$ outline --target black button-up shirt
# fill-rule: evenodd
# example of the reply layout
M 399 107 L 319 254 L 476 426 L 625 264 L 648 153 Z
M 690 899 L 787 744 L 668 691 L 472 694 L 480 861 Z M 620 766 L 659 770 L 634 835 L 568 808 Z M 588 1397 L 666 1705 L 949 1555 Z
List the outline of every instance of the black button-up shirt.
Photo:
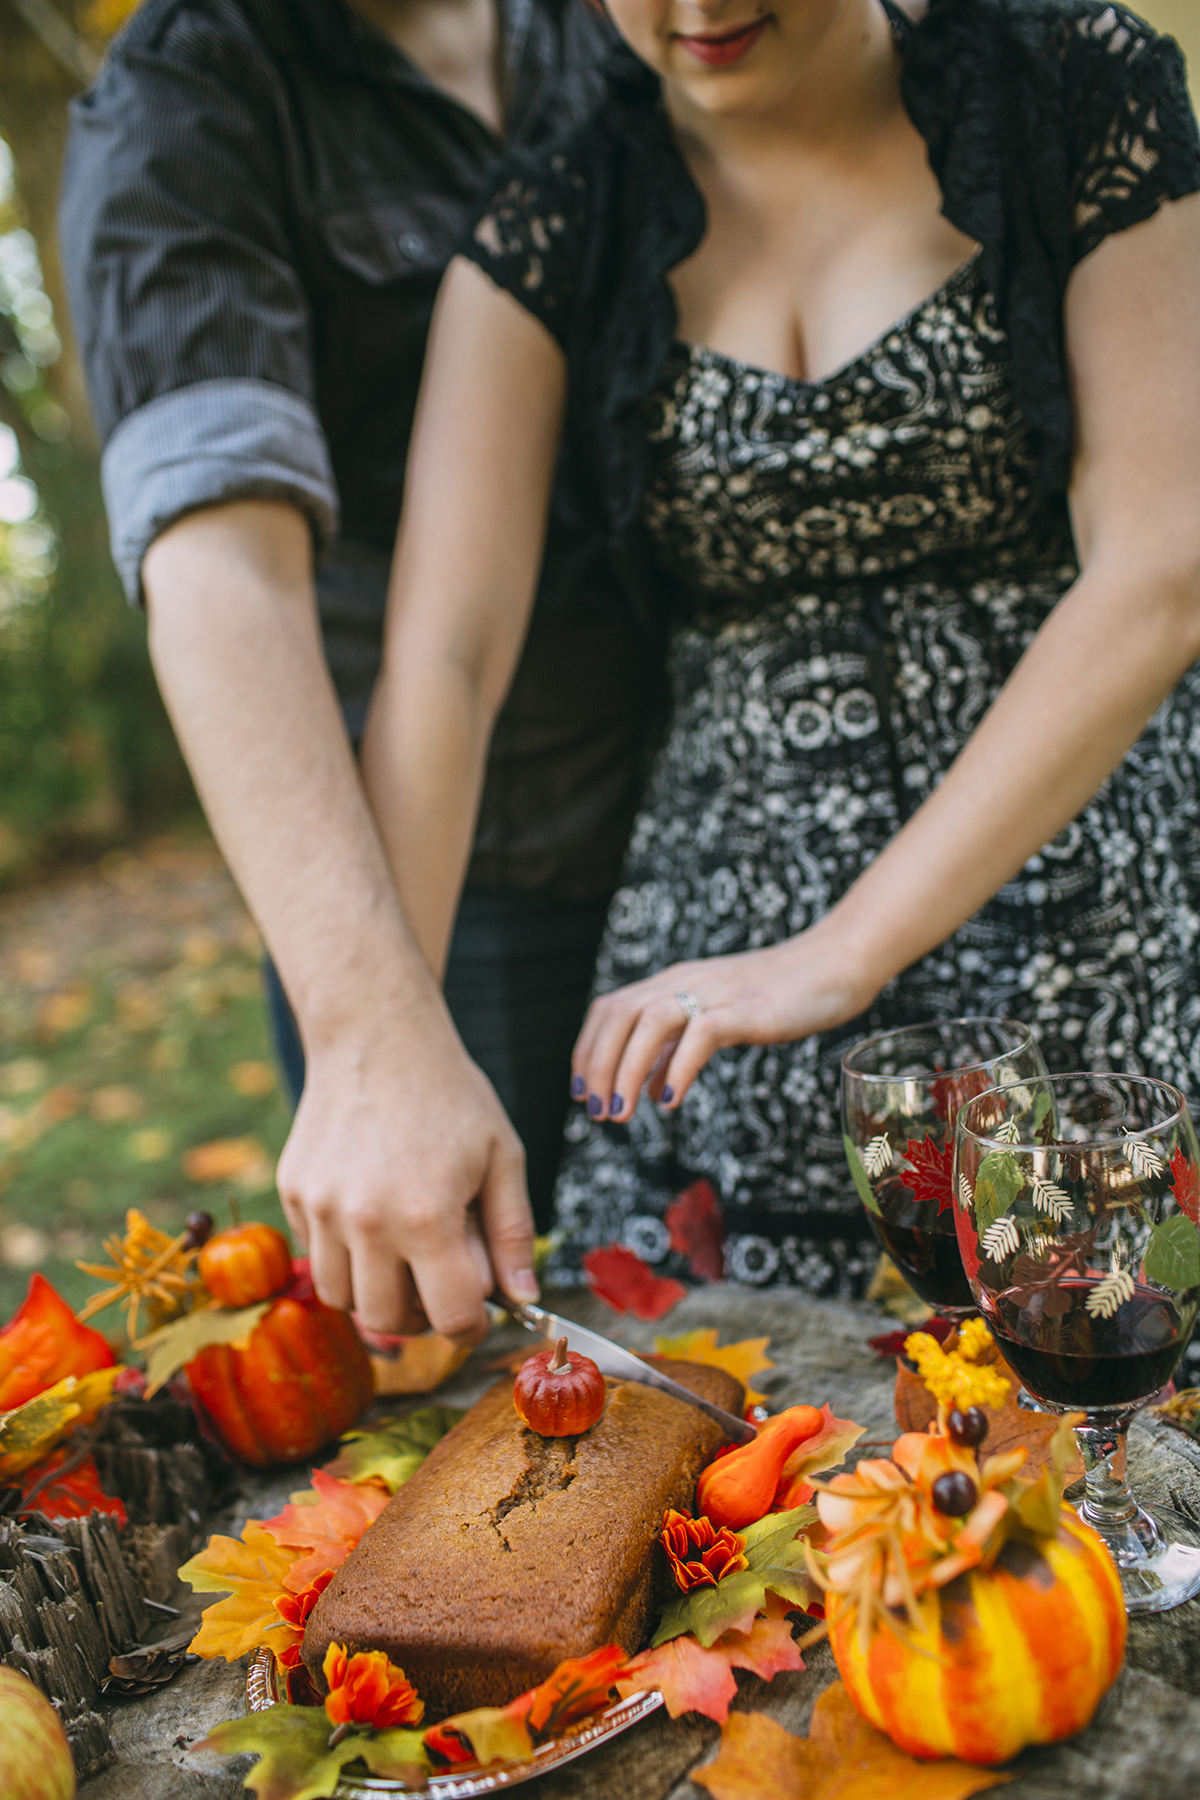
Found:
M 317 584 L 326 651 L 352 735 L 360 732 L 379 661 L 386 583 L 428 326 L 437 285 L 505 148 L 545 142 L 579 118 L 601 89 L 596 66 L 612 34 L 582 0 L 499 0 L 503 142 L 341 0 L 146 0 L 110 50 L 97 81 L 75 105 L 61 208 L 62 244 L 74 315 L 104 448 L 103 474 L 115 558 L 131 599 L 139 598 L 141 557 L 156 535 L 186 511 L 239 497 L 289 500 L 310 518 L 320 549 Z M 582 900 L 613 888 L 636 796 L 656 681 L 653 658 L 597 542 L 576 521 L 566 474 L 560 479 L 531 635 L 494 739 L 470 878 L 475 884 Z

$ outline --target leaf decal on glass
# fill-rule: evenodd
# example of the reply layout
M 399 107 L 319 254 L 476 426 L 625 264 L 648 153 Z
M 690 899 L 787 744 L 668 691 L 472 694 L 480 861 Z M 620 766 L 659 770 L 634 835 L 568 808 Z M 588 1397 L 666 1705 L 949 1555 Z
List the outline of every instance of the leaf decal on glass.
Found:
M 1200 1225 L 1200 1184 L 1195 1163 L 1191 1161 L 1183 1144 L 1179 1144 L 1173 1154 L 1170 1164 L 1174 1187 L 1175 1202 L 1180 1211 L 1196 1225 Z
M 969 1211 L 972 1203 L 972 1189 L 964 1174 L 960 1173 L 958 1177 L 957 1190 L 960 1207 L 964 1211 Z
M 904 1184 L 912 1193 L 916 1203 L 936 1203 L 939 1214 L 950 1211 L 953 1203 L 952 1174 L 953 1140 L 939 1145 L 930 1134 L 921 1140 L 908 1139 L 905 1150 L 905 1159 L 909 1166 L 903 1177 Z
M 1035 1209 L 1052 1217 L 1057 1223 L 1061 1223 L 1070 1214 L 1072 1203 L 1070 1197 L 1061 1186 L 1035 1174 L 1032 1178 L 1032 1198 Z
M 1018 1141 L 1020 1134 L 1019 1127 L 1015 1119 L 1008 1119 L 999 1126 L 994 1134 L 996 1140 L 1008 1144 L 1014 1144 Z
M 1122 1305 L 1134 1296 L 1136 1285 L 1133 1274 L 1127 1269 L 1114 1269 L 1089 1292 L 1086 1302 L 1086 1310 L 1091 1317 L 1106 1319 L 1112 1317 Z
M 1161 1155 L 1148 1145 L 1135 1138 L 1127 1138 L 1124 1147 L 1125 1154 L 1138 1176 L 1144 1178 L 1162 1174 L 1165 1164 Z
M 1153 1226 L 1143 1261 L 1143 1271 L 1146 1279 L 1160 1286 L 1177 1290 L 1186 1290 L 1200 1285 L 1200 1235 L 1191 1220 L 1183 1214 L 1177 1214 Z
M 1015 1255 L 1020 1246 L 1020 1235 L 1014 1220 L 1009 1216 L 1004 1216 L 993 1223 L 982 1236 L 981 1245 L 987 1257 L 997 1263 L 1009 1256 Z
M 860 1154 L 853 1140 L 847 1135 L 843 1133 L 843 1143 L 848 1165 L 853 1182 L 861 1200 L 868 1210 L 877 1216 L 882 1216 L 880 1207 L 872 1189 Z
M 867 1175 L 873 1179 L 877 1177 L 893 1163 L 893 1153 L 887 1134 L 881 1133 L 869 1140 L 863 1152 L 862 1159 Z
M 975 1183 L 974 1200 L 977 1227 L 985 1231 L 995 1219 L 1007 1212 L 1025 1184 L 1021 1165 L 1015 1157 L 1006 1151 L 993 1151 L 984 1156 L 980 1164 Z

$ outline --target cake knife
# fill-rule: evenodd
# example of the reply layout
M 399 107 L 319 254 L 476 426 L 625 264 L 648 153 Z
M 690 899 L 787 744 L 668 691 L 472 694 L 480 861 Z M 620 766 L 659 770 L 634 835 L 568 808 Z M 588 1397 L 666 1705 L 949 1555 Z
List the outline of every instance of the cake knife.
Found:
M 511 1314 L 529 1330 L 553 1345 L 559 1337 L 566 1337 L 568 1348 L 592 1359 L 603 1374 L 617 1378 L 636 1381 L 665 1393 L 702 1411 L 720 1425 L 729 1441 L 740 1444 L 752 1442 L 757 1434 L 755 1426 L 697 1395 L 684 1386 L 674 1381 L 630 1351 L 566 1318 L 546 1312 L 538 1306 L 514 1302 L 506 1298 L 504 1303 Z

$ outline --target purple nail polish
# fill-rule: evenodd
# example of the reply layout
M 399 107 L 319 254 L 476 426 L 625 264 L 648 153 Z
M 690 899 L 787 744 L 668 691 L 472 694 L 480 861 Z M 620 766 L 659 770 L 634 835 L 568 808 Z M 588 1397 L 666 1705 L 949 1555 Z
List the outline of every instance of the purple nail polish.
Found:
M 674 1099 L 674 1089 L 670 1084 L 666 1084 L 662 1090 L 660 1098 L 661 1103 L 668 1106 Z
M 600 1117 L 604 1109 L 602 1101 L 598 1095 L 593 1094 L 588 1097 L 587 1107 L 589 1114 L 594 1118 Z
M 614 1116 L 618 1114 L 623 1110 L 624 1104 L 623 1097 L 619 1094 L 614 1094 L 611 1099 L 609 1109 L 610 1115 Z
M 586 1083 L 584 1079 L 581 1075 L 575 1075 L 571 1077 L 570 1090 L 572 1097 L 578 1099 L 583 1097 L 586 1087 Z

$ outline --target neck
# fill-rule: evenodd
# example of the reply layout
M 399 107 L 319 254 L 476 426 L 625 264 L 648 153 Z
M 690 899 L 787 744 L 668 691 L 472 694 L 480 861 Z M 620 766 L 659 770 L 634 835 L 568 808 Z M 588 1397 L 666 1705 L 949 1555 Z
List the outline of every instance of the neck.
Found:
M 664 81 L 664 100 L 677 136 L 690 154 L 717 161 L 757 160 L 774 152 L 815 154 L 861 141 L 892 119 L 899 102 L 899 65 L 891 27 L 880 0 L 841 0 L 834 15 L 812 43 L 790 49 L 795 67 L 754 113 L 733 113 L 698 105 L 679 82 Z

